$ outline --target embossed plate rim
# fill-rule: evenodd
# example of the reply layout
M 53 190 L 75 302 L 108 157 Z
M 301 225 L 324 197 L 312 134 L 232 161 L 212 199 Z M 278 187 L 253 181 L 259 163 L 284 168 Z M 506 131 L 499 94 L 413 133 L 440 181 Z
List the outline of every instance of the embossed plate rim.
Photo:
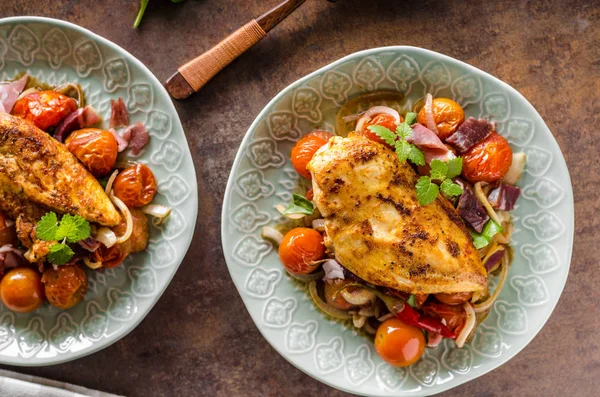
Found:
M 245 286 L 233 276 L 235 264 L 228 249 L 232 249 L 235 242 L 229 242 L 227 232 L 229 220 L 229 206 L 235 187 L 235 173 L 244 157 L 249 144 L 254 137 L 251 135 L 267 117 L 270 111 L 277 111 L 274 106 L 280 99 L 316 76 L 326 72 L 354 59 L 364 59 L 373 54 L 380 53 L 385 51 L 398 52 L 406 50 L 419 54 L 431 60 L 439 60 L 455 64 L 466 70 L 465 75 L 474 75 L 487 80 L 491 79 L 505 90 L 526 103 L 530 106 L 531 113 L 544 127 L 544 134 L 549 135 L 550 145 L 554 147 L 554 152 L 559 153 L 558 161 L 566 172 L 566 196 L 569 221 L 565 226 L 572 231 L 561 237 L 568 239 L 567 263 L 561 263 L 560 290 L 546 303 L 552 307 L 534 327 L 521 337 L 526 341 L 521 347 L 512 350 L 493 360 L 492 364 L 483 369 L 476 367 L 470 369 L 467 375 L 457 377 L 431 387 L 423 388 L 417 392 L 404 392 L 396 389 L 395 394 L 425 396 L 445 391 L 476 378 L 502 365 L 513 357 L 529 344 L 545 324 L 554 310 L 566 283 L 572 255 L 574 232 L 574 205 L 571 180 L 564 158 L 556 140 L 539 114 L 526 98 L 515 89 L 506 83 L 490 74 L 457 59 L 426 49 L 410 46 L 389 46 L 369 49 L 350 54 L 311 73 L 289 85 L 277 94 L 263 109 L 250 126 L 243 139 L 232 166 L 224 196 L 221 220 L 221 236 L 224 254 L 232 279 L 248 311 L 260 333 L 279 354 L 297 368 L 314 378 L 330 386 L 351 393 L 365 395 L 379 394 L 390 395 L 395 392 L 379 393 L 377 389 L 368 391 L 353 389 L 348 382 L 335 385 L 319 374 L 306 364 L 304 369 L 299 361 L 295 362 L 283 348 L 284 343 L 280 343 L 267 335 L 266 331 L 261 324 L 260 314 L 255 315 L 250 309 L 251 297 L 243 293 Z M 345 339 L 340 332 L 340 338 Z
M 193 182 L 190 187 L 191 193 L 187 200 L 193 200 L 193 219 L 192 227 L 185 244 L 186 249 L 175 262 L 166 280 L 162 288 L 158 288 L 149 299 L 149 304 L 146 310 L 138 310 L 130 321 L 126 322 L 124 326 L 112 334 L 104 337 L 98 341 L 94 341 L 90 347 L 76 352 L 67 352 L 51 357 L 40 358 L 34 357 L 25 358 L 20 356 L 10 357 L 0 355 L 0 363 L 15 366 L 42 366 L 60 364 L 93 354 L 113 344 L 129 334 L 142 322 L 153 308 L 167 288 L 182 262 L 191 244 L 193 238 L 198 209 L 198 197 L 195 167 L 192 160 L 191 172 L 193 177 Z M 37 23 L 61 27 L 75 32 L 98 43 L 121 55 L 125 59 L 135 65 L 149 76 L 148 83 L 152 84 L 152 88 L 156 90 L 156 95 L 160 95 L 166 98 L 166 107 L 173 119 L 173 127 L 179 128 L 183 133 L 183 138 L 185 142 L 184 157 L 186 150 L 191 159 L 191 154 L 183 126 L 174 105 L 162 84 L 147 66 L 122 47 L 99 35 L 87 29 L 70 22 L 53 18 L 33 16 L 18 16 L 12 17 L 0 18 L 0 24 Z M 100 69 L 89 74 L 103 73 Z M 181 235 L 174 239 L 180 239 L 185 236 Z

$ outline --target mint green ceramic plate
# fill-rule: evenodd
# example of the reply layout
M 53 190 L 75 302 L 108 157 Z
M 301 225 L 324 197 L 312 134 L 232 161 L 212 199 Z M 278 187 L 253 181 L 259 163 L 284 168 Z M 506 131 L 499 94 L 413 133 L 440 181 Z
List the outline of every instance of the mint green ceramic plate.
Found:
M 245 136 L 234 163 L 224 199 L 222 219 L 222 242 L 230 273 L 249 312 L 262 334 L 281 355 L 304 372 L 329 385 L 352 393 L 382 396 L 420 396 L 438 393 L 480 376 L 506 362 L 530 342 L 548 319 L 559 298 L 567 278 L 572 250 L 574 217 L 572 188 L 566 165 L 556 141 L 540 116 L 521 94 L 503 82 L 473 67 L 443 55 L 414 47 L 390 47 L 367 50 L 350 55 L 307 76 L 286 88 L 271 101 L 258 116 Z M 282 270 L 275 248 L 260 238 L 260 227 L 278 222 L 279 215 L 274 206 L 291 200 L 290 192 L 296 184 L 297 175 L 289 161 L 290 150 L 299 137 L 317 127 L 333 131 L 335 114 L 340 105 L 353 95 L 379 89 L 392 89 L 405 93 L 410 103 L 427 93 L 452 98 L 464 106 L 467 116 L 484 117 L 496 122 L 498 131 L 507 138 L 515 150 L 527 152 L 527 169 L 520 182 L 523 194 L 514 213 L 515 229 L 512 240 L 516 255 L 506 284 L 491 312 L 464 349 L 457 349 L 452 341 L 446 341 L 434 349 L 428 349 L 420 361 L 409 368 L 394 368 L 384 363 L 375 352 L 372 343 L 349 328 L 327 320 L 315 309 L 304 291 L 289 280 Z
M 149 164 L 158 181 L 158 193 L 154 201 L 171 206 L 173 210 L 168 223 L 158 228 L 152 227 L 150 244 L 145 252 L 133 255 L 117 268 L 96 272 L 89 271 L 89 288 L 84 301 L 74 308 L 66 311 L 59 310 L 46 303 L 36 312 L 29 314 L 14 314 L 0 304 L 0 363 L 25 366 L 56 364 L 95 352 L 113 343 L 135 328 L 156 302 L 173 277 L 191 242 L 197 211 L 197 191 L 194 167 L 182 127 L 172 102 L 161 84 L 144 65 L 120 47 L 76 25 L 53 19 L 30 17 L 0 18 L 0 78 L 5 80 L 24 70 L 41 80 L 53 84 L 68 82 L 80 82 L 87 96 L 87 100 L 107 121 L 110 115 L 110 100 L 123 96 L 131 115 L 131 122 L 143 121 L 151 134 L 150 143 L 135 160 Z

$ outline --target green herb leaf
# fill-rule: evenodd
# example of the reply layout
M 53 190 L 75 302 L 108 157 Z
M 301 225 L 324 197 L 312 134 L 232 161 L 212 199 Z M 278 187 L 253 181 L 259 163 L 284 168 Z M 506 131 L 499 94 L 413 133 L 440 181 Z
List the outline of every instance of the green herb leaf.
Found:
M 417 199 L 421 205 L 428 205 L 436 199 L 439 192 L 439 186 L 432 182 L 430 177 L 426 176 L 422 176 L 418 181 L 416 185 Z
M 407 142 L 403 140 L 398 140 L 395 144 L 395 148 L 397 156 L 399 161 L 402 162 L 407 160 L 410 154 L 411 150 L 411 145 Z
M 74 243 L 78 241 L 86 239 L 90 236 L 90 227 L 89 222 L 79 215 L 75 215 L 65 214 L 62 218 L 59 226 L 56 232 L 56 240 L 66 239 L 70 243 Z
M 308 200 L 303 196 L 297 194 L 293 194 L 293 203 L 291 204 L 284 210 L 283 215 L 297 214 L 312 215 L 314 211 L 314 207 L 311 201 Z
M 406 139 L 411 136 L 412 132 L 412 129 L 408 123 L 404 122 L 397 126 L 396 131 L 397 135 L 401 137 L 402 139 Z
M 410 151 L 408 155 L 408 159 L 413 163 L 416 165 L 420 165 L 421 166 L 425 165 L 425 160 L 424 153 L 416 146 L 412 144 L 410 146 Z
M 411 125 L 415 123 L 416 122 L 417 114 L 418 113 L 411 112 L 407 112 L 405 118 L 405 123 L 409 125 Z
M 36 237 L 41 240 L 46 241 L 52 241 L 57 240 L 56 235 L 57 230 L 58 226 L 57 214 L 53 212 L 48 212 L 41 218 L 36 227 Z
M 69 246 L 65 244 L 58 243 L 50 246 L 49 251 L 47 258 L 50 263 L 57 265 L 63 265 L 67 263 L 71 259 L 74 254 L 73 250 Z
M 483 229 L 481 234 L 471 230 L 471 235 L 473 238 L 473 242 L 476 248 L 480 249 L 488 245 L 495 234 L 500 233 L 504 231 L 500 225 L 494 221 L 490 219 L 486 224 Z
M 446 176 L 448 169 L 446 163 L 440 160 L 436 159 L 435 159 L 430 162 L 431 171 L 430 173 L 431 179 L 443 181 L 446 177 Z
M 462 171 L 462 159 L 461 157 L 457 157 L 452 159 L 447 162 L 447 172 L 446 177 L 451 179 L 456 177 L 460 175 Z
M 463 190 L 460 185 L 459 185 L 455 183 L 450 179 L 445 179 L 440 186 L 441 191 L 447 196 L 449 197 L 453 197 L 461 195 L 463 192 Z
M 395 143 L 397 137 L 395 133 L 387 128 L 382 126 L 376 125 L 372 125 L 368 127 L 369 130 L 374 133 L 381 138 L 389 145 L 393 147 Z
M 411 294 L 407 300 L 406 302 L 412 307 L 415 308 L 417 307 L 416 302 L 416 298 L 414 294 Z

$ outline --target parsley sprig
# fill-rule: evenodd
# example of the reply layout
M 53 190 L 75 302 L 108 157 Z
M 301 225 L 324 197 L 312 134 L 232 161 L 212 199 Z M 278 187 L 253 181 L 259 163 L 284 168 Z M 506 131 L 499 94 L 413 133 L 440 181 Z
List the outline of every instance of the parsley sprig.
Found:
M 407 142 L 407 138 L 412 134 L 412 130 L 411 125 L 416 121 L 417 114 L 409 111 L 406 115 L 405 120 L 397 126 L 396 131 L 392 131 L 385 127 L 377 125 L 372 125 L 368 127 L 369 130 L 377 135 L 385 141 L 386 143 L 394 148 L 398 158 L 402 162 L 408 160 L 417 165 L 425 165 L 425 158 L 423 152 L 415 145 Z
M 90 226 L 89 222 L 79 215 L 64 214 L 59 223 L 57 214 L 53 212 L 48 212 L 41 218 L 36 227 L 36 235 L 38 239 L 49 242 L 60 241 L 50 246 L 47 258 L 50 263 L 57 265 L 62 265 L 67 263 L 73 256 L 74 252 L 66 243 L 75 243 L 90 237 Z
M 462 158 L 458 157 L 445 162 L 437 159 L 432 160 L 430 164 L 431 169 L 430 176 L 423 176 L 417 181 L 416 188 L 418 201 L 422 205 L 427 205 L 435 200 L 440 190 L 445 195 L 449 197 L 453 197 L 461 195 L 464 192 L 460 186 L 452 181 L 452 178 L 459 176 L 462 170 Z M 439 187 L 433 180 L 441 181 Z

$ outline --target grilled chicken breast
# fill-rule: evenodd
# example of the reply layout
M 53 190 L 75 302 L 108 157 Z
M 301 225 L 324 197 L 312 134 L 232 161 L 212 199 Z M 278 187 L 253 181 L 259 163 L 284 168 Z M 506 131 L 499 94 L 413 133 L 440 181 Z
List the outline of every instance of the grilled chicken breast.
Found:
M 120 215 L 98 182 L 70 152 L 66 147 L 30 123 L 3 112 L 0 116 L 0 183 L 6 189 L 23 196 L 28 200 L 61 213 L 77 214 L 89 221 L 112 227 L 120 222 Z
M 433 203 L 423 207 L 418 203 L 415 187 L 419 175 L 405 162 L 400 163 L 393 151 L 362 136 L 351 134 L 348 138 L 334 137 L 315 154 L 308 166 L 312 176 L 315 203 L 325 220 L 326 237 L 325 244 L 339 262 L 350 271 L 370 283 L 414 294 L 480 291 L 487 287 L 487 275 L 478 253 L 462 220 L 451 204 L 440 195 Z
M 30 123 L 5 113 L 0 113 L 0 208 L 16 221 L 17 234 L 21 242 L 29 249 L 26 256 L 29 261 L 35 262 L 47 255 L 49 243 L 37 240 L 35 234 L 36 222 L 47 212 L 53 210 L 59 213 L 77 214 L 89 221 L 108 226 L 117 225 L 122 218 L 98 182 L 70 152 L 66 147 Z

